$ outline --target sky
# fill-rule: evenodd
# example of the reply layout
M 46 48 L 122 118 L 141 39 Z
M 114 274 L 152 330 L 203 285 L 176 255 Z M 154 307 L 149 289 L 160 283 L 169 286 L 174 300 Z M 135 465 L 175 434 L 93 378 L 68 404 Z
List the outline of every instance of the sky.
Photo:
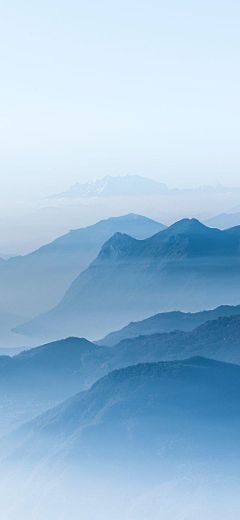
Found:
M 117 2 L 106 0 L 72 0 L 10 1 L 0 0 L 0 54 L 1 64 L 0 101 L 1 105 L 0 144 L 0 200 L 41 197 L 68 188 L 71 184 L 110 175 L 140 174 L 166 183 L 171 187 L 191 187 L 204 184 L 240 185 L 239 131 L 240 127 L 240 62 L 240 1 L 203 0 L 199 2 L 187 0 L 132 0 Z

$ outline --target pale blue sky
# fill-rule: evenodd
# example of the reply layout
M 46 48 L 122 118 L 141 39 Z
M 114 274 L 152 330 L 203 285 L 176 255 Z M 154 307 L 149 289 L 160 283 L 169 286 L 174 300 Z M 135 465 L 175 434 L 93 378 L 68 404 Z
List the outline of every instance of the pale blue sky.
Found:
M 115 1 L 44 0 L 38 1 L 0 0 L 1 106 L 1 197 L 9 197 L 15 185 L 18 196 L 36 196 L 64 189 L 76 181 L 84 181 L 109 174 L 137 173 L 167 182 L 169 186 L 193 186 L 220 181 L 224 184 L 240 186 L 240 156 L 239 152 L 240 118 L 240 30 L 240 1 L 141 0 Z

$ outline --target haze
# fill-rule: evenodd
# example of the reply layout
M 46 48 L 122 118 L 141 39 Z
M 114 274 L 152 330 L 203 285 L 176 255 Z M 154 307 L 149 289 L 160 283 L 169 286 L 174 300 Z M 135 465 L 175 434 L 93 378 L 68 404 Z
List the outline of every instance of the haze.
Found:
M 106 175 L 140 174 L 166 183 L 170 186 L 184 187 L 218 183 L 240 186 L 239 173 L 239 130 L 240 112 L 239 91 L 240 9 L 239 2 L 205 1 L 199 3 L 188 1 L 138 1 L 115 3 L 106 0 L 102 2 L 52 1 L 32 2 L 1 2 L 1 78 L 0 91 L 2 103 L 1 112 L 1 187 L 0 196 L 2 204 L 42 197 L 68 188 L 71 184 Z

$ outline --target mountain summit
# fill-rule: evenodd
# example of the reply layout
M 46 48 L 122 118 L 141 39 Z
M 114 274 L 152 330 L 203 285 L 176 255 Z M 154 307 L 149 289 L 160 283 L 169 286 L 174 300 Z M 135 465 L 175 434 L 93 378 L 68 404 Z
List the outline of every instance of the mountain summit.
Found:
M 194 218 L 191 219 L 185 218 L 169 226 L 168 231 L 168 232 L 169 237 L 171 235 L 187 233 L 192 234 L 201 234 L 205 233 L 205 234 L 209 232 L 209 228 L 198 220 Z

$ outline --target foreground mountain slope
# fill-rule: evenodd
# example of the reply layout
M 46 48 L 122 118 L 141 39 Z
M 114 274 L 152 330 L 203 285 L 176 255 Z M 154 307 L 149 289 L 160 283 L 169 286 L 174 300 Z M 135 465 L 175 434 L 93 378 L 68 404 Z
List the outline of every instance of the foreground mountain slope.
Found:
M 139 322 L 132 322 L 121 330 L 111 333 L 101 340 L 94 342 L 98 345 L 112 346 L 126 339 L 131 339 L 140 336 L 171 332 L 178 330 L 187 332 L 192 330 L 208 321 L 213 320 L 219 317 L 230 316 L 240 314 L 240 306 L 231 306 L 224 305 L 212 310 L 195 313 L 184 313 L 177 311 L 173 311 L 166 313 L 160 313 Z
M 142 364 L 113 372 L 98 381 L 87 391 L 77 395 L 22 427 L 0 442 L 0 450 L 5 460 L 1 462 L 1 478 L 0 489 L 1 499 L 0 512 L 2 520 L 31 520 L 35 518 L 52 520 L 53 510 L 56 517 L 89 520 L 110 518 L 114 520 L 168 519 L 201 520 L 203 515 L 214 520 L 237 519 L 239 514 L 239 444 L 240 422 L 240 367 L 201 358 L 193 358 L 187 360 L 168 363 Z
M 37 314 L 47 311 L 61 300 L 72 281 L 96 258 L 103 244 L 118 231 L 126 233 L 139 239 L 146 238 L 165 228 L 165 226 L 145 217 L 133 214 L 101 221 L 94 225 L 74 230 L 33 252 L 25 256 L 12 258 L 0 265 L 0 281 L 1 289 L 0 302 L 7 308 L 19 313 L 27 318 L 33 317 Z
M 35 518 L 51 520 L 53 512 L 60 518 L 92 520 L 94 518 L 120 520 L 138 520 L 142 518 L 200 520 L 203 515 L 214 520 L 223 520 L 228 517 L 237 520 L 239 513 L 239 484 L 240 384 L 240 367 L 197 357 L 191 359 L 166 363 L 143 364 L 112 372 L 95 383 L 88 391 L 78 394 L 18 429 L 0 441 L 0 454 L 6 459 L 1 461 L 0 512 L 2 520 L 31 520 Z
M 238 228 L 226 231 L 208 228 L 196 220 L 185 219 L 174 224 L 168 228 L 145 240 L 139 241 L 125 234 L 116 233 L 103 247 L 96 260 L 72 284 L 60 304 L 46 314 L 15 328 L 15 332 L 53 339 L 68 335 L 79 335 L 95 339 L 123 326 L 131 320 L 139 320 L 157 312 L 168 311 L 177 308 L 183 311 L 198 311 L 205 308 L 213 308 L 224 303 L 234 305 L 239 303 L 240 277 L 239 262 L 240 258 L 239 245 L 240 237 Z
M 87 391 L 77 395 L 24 426 L 20 432 L 19 439 L 23 442 L 25 436 L 26 444 L 17 452 L 17 457 L 30 458 L 34 452 L 34 460 L 48 457 L 56 462 L 58 456 L 70 458 L 75 462 L 81 459 L 81 464 L 101 460 L 104 465 L 112 457 L 121 464 L 129 458 L 135 460 L 136 454 L 141 452 L 141 463 L 150 462 L 157 468 L 162 460 L 161 451 L 165 447 L 164 457 L 183 458 L 186 464 L 189 460 L 208 457 L 210 449 L 214 460 L 218 454 L 219 446 L 223 447 L 227 457 L 227 447 L 236 445 L 240 430 L 240 367 L 199 357 L 195 357 L 187 360 L 162 363 L 140 364 L 112 372 L 98 381 Z M 18 436 L 14 434 L 14 440 L 18 440 Z

